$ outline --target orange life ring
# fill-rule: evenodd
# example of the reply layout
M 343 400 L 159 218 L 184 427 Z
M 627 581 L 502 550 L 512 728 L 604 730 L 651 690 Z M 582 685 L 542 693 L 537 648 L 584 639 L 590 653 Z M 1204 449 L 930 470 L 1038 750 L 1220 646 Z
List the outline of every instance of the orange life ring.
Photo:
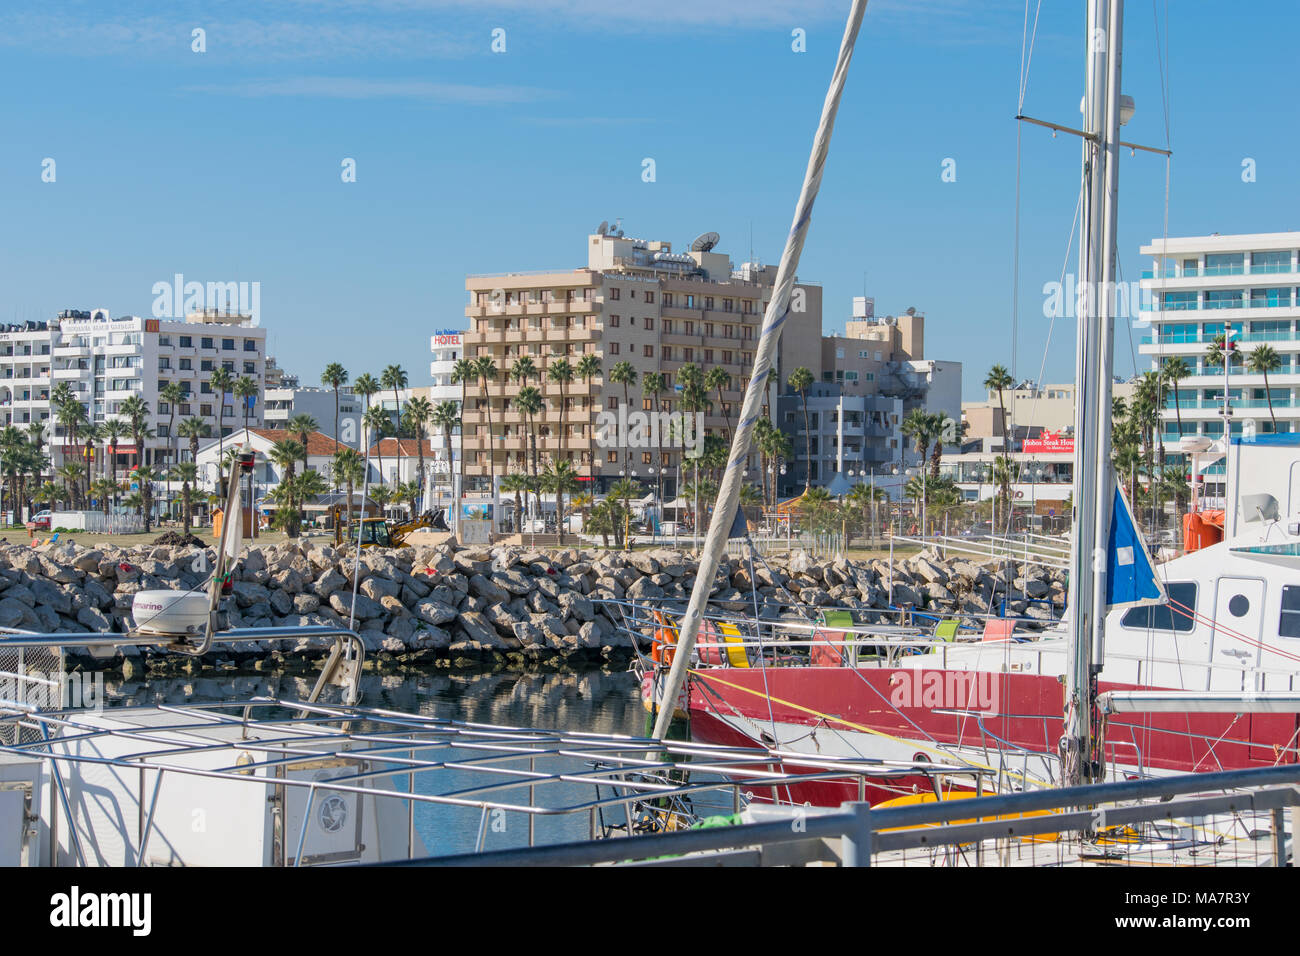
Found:
M 675 652 L 673 648 L 677 641 L 677 634 L 676 629 L 669 626 L 667 619 L 662 613 L 655 611 L 654 616 L 655 622 L 660 625 L 655 631 L 651 653 L 651 660 L 657 664 L 671 666 Z

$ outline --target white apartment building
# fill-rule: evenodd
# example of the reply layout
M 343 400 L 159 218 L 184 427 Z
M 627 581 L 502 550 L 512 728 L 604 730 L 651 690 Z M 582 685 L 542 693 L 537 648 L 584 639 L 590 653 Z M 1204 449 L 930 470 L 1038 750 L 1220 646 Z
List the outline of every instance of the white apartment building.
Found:
M 266 386 L 265 393 L 264 423 L 267 429 L 284 429 L 290 419 L 300 414 L 308 414 L 318 422 L 318 431 L 330 438 L 339 438 L 335 434 L 336 395 L 333 388 L 316 386 L 300 387 L 295 385 L 283 384 L 279 387 Z M 352 437 L 343 443 L 360 450 L 362 402 L 347 385 L 339 389 L 337 400 L 339 430 L 343 435 Z
M 1171 391 L 1162 414 L 1167 453 L 1177 456 L 1180 417 L 1183 435 L 1223 437 L 1224 368 L 1207 362 L 1206 349 L 1229 326 L 1236 334 L 1242 362 L 1231 364 L 1228 386 L 1232 435 L 1300 431 L 1300 232 L 1155 239 L 1140 250 L 1153 258 L 1154 269 L 1143 273 L 1140 285 L 1151 301 L 1139 314 L 1152 328 L 1139 347 L 1157 369 L 1166 358 L 1182 357 L 1192 373 L 1179 382 L 1177 405 Z M 1251 352 L 1265 342 L 1278 354 L 1280 366 L 1269 374 L 1266 392 L 1263 375 L 1246 370 Z M 1203 472 L 1213 484 L 1216 465 Z
M 185 321 L 127 316 L 112 318 L 104 308 L 87 312 L 67 310 L 47 325 L 51 350 L 48 388 L 39 389 L 43 397 L 32 403 L 30 413 L 49 413 L 49 390 L 66 380 L 88 410 L 91 421 L 99 425 L 109 418 L 120 417 L 122 402 L 137 394 L 148 403 L 153 437 L 145 440 L 144 461 L 161 469 L 177 458 L 188 457 L 188 442 L 179 440 L 171 430 L 187 417 L 196 416 L 209 422 L 215 438 L 219 422 L 223 434 L 262 423 L 266 332 L 249 316 L 209 309 L 187 315 Z M 230 392 L 221 397 L 212 392 L 210 377 L 217 368 L 227 369 L 236 379 L 246 376 L 258 383 L 258 392 L 247 410 Z M 55 468 L 61 464 L 64 455 L 77 456 L 80 452 L 63 442 L 63 428 L 55 423 L 50 448 Z M 158 395 L 171 382 L 177 382 L 189 397 L 174 409 Z M 140 452 L 128 439 L 118 446 L 119 465 L 128 466 L 140 462 Z
M 0 426 L 12 425 L 24 430 L 31 422 L 46 422 L 49 417 L 49 399 L 52 341 L 47 322 L 26 322 L 18 324 L 0 325 Z

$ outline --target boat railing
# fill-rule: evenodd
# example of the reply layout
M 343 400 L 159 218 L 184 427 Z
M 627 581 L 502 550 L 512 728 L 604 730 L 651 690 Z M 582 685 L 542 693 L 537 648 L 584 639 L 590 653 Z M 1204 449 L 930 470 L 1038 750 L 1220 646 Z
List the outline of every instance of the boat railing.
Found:
M 139 818 L 139 826 L 123 830 L 129 861 L 144 862 L 162 803 L 183 798 L 185 788 L 164 783 L 179 777 L 227 781 L 262 789 L 282 807 L 290 790 L 305 804 L 300 830 L 283 832 L 275 864 L 282 866 L 312 865 L 302 852 L 312 805 L 332 795 L 355 794 L 367 800 L 400 802 L 406 814 L 406 844 L 391 859 L 409 859 L 424 853 L 417 832 L 475 834 L 470 848 L 477 853 L 496 845 L 533 846 L 544 841 L 538 823 L 550 819 L 593 840 L 690 827 L 709 815 L 738 813 L 753 804 L 775 804 L 800 785 L 828 780 L 863 799 L 868 791 L 923 777 L 937 796 L 959 789 L 986 793 L 992 785 L 988 770 L 955 764 L 821 756 L 769 748 L 719 746 L 694 742 L 464 722 L 382 709 L 257 697 L 247 701 L 156 708 L 166 719 L 133 725 L 130 708 L 96 714 L 11 710 L 0 718 L 37 731 L 34 741 L 0 746 L 0 757 L 46 764 L 65 799 L 45 811 L 57 814 L 45 826 L 66 835 L 67 850 L 51 839 L 49 864 L 88 862 L 79 836 L 87 830 L 89 809 L 67 799 L 64 781 L 76 770 L 136 781 L 133 804 L 119 807 L 123 819 Z M 460 814 L 461 827 L 447 827 L 448 814 Z
M 1294 852 L 1286 820 L 1300 812 L 1300 766 L 1286 766 L 1208 774 L 1193 774 L 932 801 L 875 809 L 862 802 L 844 803 L 838 808 L 789 807 L 785 818 L 599 842 L 574 842 L 542 847 L 429 857 L 408 863 L 421 866 L 570 866 L 637 865 L 653 861 L 670 865 L 783 865 L 831 860 L 845 866 L 1170 866 L 1288 866 Z
M 35 632 L 3 627 L 0 631 L 0 668 L 15 674 L 14 686 L 6 686 L 0 674 L 0 713 L 9 705 L 29 711 L 28 700 L 34 688 L 40 688 L 64 673 L 63 655 L 67 648 L 81 648 L 99 656 L 126 647 L 155 646 L 163 648 L 178 646 L 168 642 L 183 640 L 145 632 Z M 356 632 L 340 625 L 305 625 L 236 628 L 215 632 L 211 637 L 209 647 L 251 642 L 299 641 L 314 638 L 330 640 L 330 650 L 309 700 L 316 701 L 327 685 L 341 686 L 345 703 L 356 703 L 360 698 L 359 683 L 365 656 L 364 642 Z

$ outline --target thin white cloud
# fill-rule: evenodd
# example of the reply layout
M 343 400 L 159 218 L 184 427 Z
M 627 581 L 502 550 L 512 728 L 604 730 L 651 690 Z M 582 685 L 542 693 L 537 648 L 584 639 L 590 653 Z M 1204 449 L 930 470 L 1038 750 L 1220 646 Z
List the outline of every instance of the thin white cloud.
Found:
M 203 28 L 207 53 L 221 60 L 289 61 L 310 58 L 406 59 L 466 57 L 482 48 L 477 37 L 472 45 L 468 37 L 422 25 L 341 19 L 311 20 L 223 20 L 201 15 L 190 17 L 141 17 L 107 20 L 53 13 L 0 15 L 0 46 L 85 56 L 126 55 L 141 59 L 188 57 L 195 55 L 191 48 L 193 29 Z
M 378 99 L 413 99 L 436 103 L 479 105 L 530 102 L 550 96 L 550 91 L 536 88 L 512 86 L 485 86 L 412 80 L 379 80 L 351 77 L 298 76 L 285 78 L 191 85 L 183 88 L 183 92 L 229 95 L 252 98 L 271 97 L 310 97 L 357 100 Z

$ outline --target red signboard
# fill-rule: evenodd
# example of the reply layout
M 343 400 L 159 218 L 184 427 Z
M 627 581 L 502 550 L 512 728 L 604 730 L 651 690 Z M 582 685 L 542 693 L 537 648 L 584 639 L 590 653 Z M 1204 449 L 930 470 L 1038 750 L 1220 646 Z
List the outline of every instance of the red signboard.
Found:
M 1074 438 L 1062 438 L 1053 436 L 1036 439 L 1026 439 L 1023 443 L 1023 453 L 1057 453 L 1074 454 Z

